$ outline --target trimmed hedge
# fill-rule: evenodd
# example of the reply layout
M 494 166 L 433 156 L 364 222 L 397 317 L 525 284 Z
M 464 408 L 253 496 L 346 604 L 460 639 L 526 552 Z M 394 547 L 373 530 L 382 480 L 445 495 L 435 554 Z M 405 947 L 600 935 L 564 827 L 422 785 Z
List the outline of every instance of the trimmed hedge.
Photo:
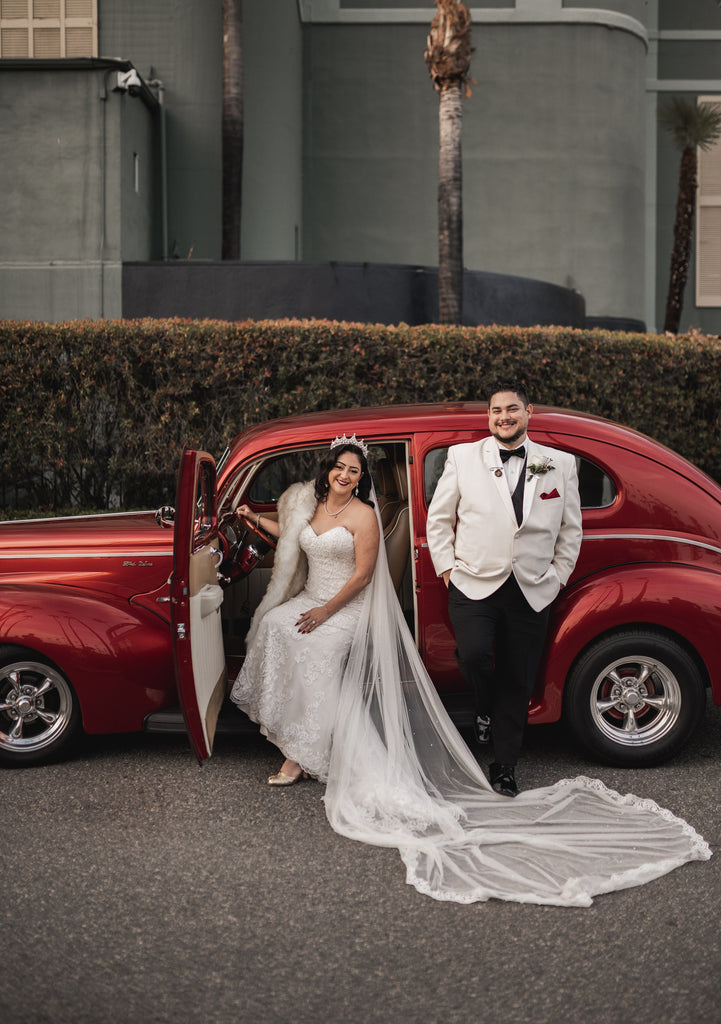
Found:
M 721 481 L 721 340 L 696 333 L 675 337 L 555 328 L 391 326 L 318 321 L 228 322 L 145 319 L 137 321 L 88 321 L 61 323 L 0 322 L 0 506 L 50 511 L 69 506 L 85 508 L 150 507 L 172 499 L 179 456 L 185 443 L 219 453 L 231 437 L 249 424 L 291 413 L 332 408 L 483 397 L 484 382 L 501 375 L 522 378 L 537 402 L 597 413 L 639 429 L 686 456 Z

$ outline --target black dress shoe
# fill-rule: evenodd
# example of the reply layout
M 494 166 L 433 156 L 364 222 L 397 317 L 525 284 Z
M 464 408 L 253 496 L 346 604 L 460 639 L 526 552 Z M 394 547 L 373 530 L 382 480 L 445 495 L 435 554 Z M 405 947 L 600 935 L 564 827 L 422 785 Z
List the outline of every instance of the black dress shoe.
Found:
M 518 796 L 518 787 L 515 778 L 515 766 L 496 763 L 492 763 L 489 768 L 490 775 L 490 779 L 493 790 L 504 796 L 513 797 Z
M 474 735 L 478 744 L 482 745 L 486 745 L 490 742 L 491 734 L 491 726 L 490 719 L 486 716 L 476 714 L 474 721 Z

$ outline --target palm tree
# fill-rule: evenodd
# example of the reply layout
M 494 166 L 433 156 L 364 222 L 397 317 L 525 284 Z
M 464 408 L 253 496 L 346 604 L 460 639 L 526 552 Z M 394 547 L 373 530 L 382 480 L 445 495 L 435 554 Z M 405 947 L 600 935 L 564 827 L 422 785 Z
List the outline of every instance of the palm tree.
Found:
M 439 175 L 438 198 L 439 233 L 439 265 L 438 278 L 440 322 L 446 324 L 461 323 L 463 306 L 463 249 L 461 136 L 463 95 L 470 97 L 469 71 L 471 54 L 471 15 L 466 5 L 458 0 L 436 0 L 437 11 L 431 25 L 425 51 L 425 60 L 439 97 Z
M 242 50 L 242 0 L 223 0 L 223 102 L 222 125 L 222 160 L 223 172 L 222 195 L 222 260 L 239 260 L 240 253 L 243 144 Z
M 679 178 L 678 193 L 664 327 L 664 331 L 677 334 L 679 327 L 688 272 L 694 223 L 697 183 L 697 148 L 708 149 L 721 135 L 721 110 L 714 105 L 706 103 L 696 104 L 680 97 L 673 97 L 660 108 L 661 123 L 670 132 L 677 147 L 682 150 Z

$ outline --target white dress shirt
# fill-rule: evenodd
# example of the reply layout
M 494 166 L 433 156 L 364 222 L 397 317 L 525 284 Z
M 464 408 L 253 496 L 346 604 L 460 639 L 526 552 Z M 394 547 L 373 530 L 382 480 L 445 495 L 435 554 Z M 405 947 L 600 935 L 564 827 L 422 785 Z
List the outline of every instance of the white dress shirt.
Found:
M 525 466 L 527 458 L 527 452 L 525 449 L 525 441 L 516 448 L 524 448 L 524 457 L 522 458 L 515 456 L 502 463 L 504 474 L 508 483 L 510 493 L 513 494 L 518 483 L 521 473 Z M 499 451 L 508 450 L 497 442 Z

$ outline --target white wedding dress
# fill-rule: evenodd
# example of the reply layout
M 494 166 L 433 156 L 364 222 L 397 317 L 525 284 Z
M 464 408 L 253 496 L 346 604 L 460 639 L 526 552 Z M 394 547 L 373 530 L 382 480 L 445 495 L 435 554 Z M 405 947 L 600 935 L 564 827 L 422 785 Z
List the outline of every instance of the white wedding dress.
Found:
M 300 533 L 300 545 L 308 560 L 308 576 L 302 593 L 270 611 L 263 617 L 258 634 L 248 653 L 230 697 L 254 721 L 260 723 L 262 732 L 289 758 L 299 763 L 306 771 L 323 781 L 327 781 L 334 724 L 344 667 L 363 605 L 363 593 L 309 634 L 299 634 L 297 623 L 302 612 L 324 604 L 340 590 L 354 572 L 355 564 L 353 535 L 340 525 L 317 536 L 308 523 Z
M 597 780 L 578 778 L 509 798 L 496 794 L 449 718 L 422 663 L 393 591 L 382 542 L 374 577 L 366 591 L 311 634 L 299 634 L 295 625 L 299 614 L 335 595 L 354 570 L 353 537 L 341 526 L 317 537 L 309 524 L 299 534 L 309 565 L 306 588 L 299 596 L 267 613 L 262 619 L 231 695 L 285 755 L 328 784 L 324 798 L 329 822 L 341 835 L 370 844 L 397 847 L 405 864 L 407 881 L 432 898 L 467 903 L 495 898 L 526 903 L 589 906 L 594 895 L 645 883 L 688 861 L 709 859 L 711 850 L 691 826 L 652 802 L 612 792 Z

